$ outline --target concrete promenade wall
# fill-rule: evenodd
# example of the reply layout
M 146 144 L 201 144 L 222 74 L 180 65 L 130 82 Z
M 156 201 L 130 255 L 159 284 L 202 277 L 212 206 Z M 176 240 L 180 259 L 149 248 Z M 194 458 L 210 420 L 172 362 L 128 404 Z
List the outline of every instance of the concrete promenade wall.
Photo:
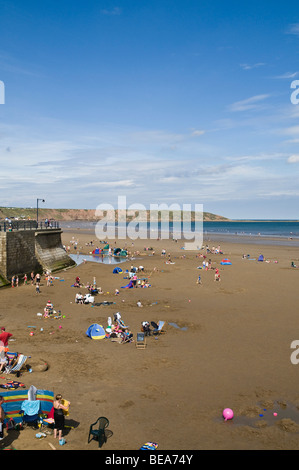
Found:
M 67 254 L 62 246 L 60 229 L 51 229 L 49 230 L 22 230 L 7 232 L 0 232 L 0 287 L 10 281 L 13 275 L 18 275 L 20 279 L 26 274 L 41 272 L 45 270 L 49 270 L 53 272 L 75 265 L 75 263 Z

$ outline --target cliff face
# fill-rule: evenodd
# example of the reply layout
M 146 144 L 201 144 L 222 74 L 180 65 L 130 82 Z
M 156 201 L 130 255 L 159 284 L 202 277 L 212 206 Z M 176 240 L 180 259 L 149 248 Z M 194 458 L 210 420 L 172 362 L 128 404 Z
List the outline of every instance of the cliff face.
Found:
M 52 219 L 59 221 L 73 221 L 77 220 L 88 221 L 96 221 L 100 218 L 95 216 L 96 211 L 91 209 L 51 209 L 39 208 L 38 211 L 39 220 L 43 220 L 47 218 Z M 0 219 L 4 219 L 7 217 L 11 218 L 15 218 L 36 219 L 36 209 L 30 208 L 14 208 L 0 207 Z M 229 219 L 221 216 L 206 212 L 204 212 L 203 217 L 203 221 L 224 221 Z M 128 211 L 128 219 L 129 219 L 135 216 L 132 211 Z

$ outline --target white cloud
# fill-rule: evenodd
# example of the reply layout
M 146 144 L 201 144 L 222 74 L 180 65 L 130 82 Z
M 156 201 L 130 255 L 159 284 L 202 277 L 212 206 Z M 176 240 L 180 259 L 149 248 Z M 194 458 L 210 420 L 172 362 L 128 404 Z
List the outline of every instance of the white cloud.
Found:
M 259 107 L 259 103 L 267 99 L 270 95 L 266 94 L 262 94 L 260 95 L 256 95 L 251 97 L 247 99 L 236 102 L 229 106 L 230 111 L 235 112 L 245 111 L 248 110 L 255 109 Z
M 292 126 L 283 130 L 283 133 L 287 135 L 290 135 L 295 136 L 299 135 L 299 125 L 297 126 Z
M 291 25 L 290 25 L 288 29 L 287 30 L 287 34 L 291 34 L 294 35 L 299 36 L 299 23 L 295 23 Z
M 90 184 L 88 184 L 88 187 L 92 186 L 94 187 L 98 186 L 99 187 L 108 187 L 112 188 L 123 187 L 127 187 L 134 186 L 135 184 L 133 180 L 120 180 L 118 181 L 104 181 L 94 182 Z
M 296 77 L 297 75 L 298 77 L 298 72 L 290 73 L 292 72 L 287 72 L 283 74 L 275 77 L 273 78 L 280 79 L 292 79 Z
M 206 131 L 202 130 L 193 130 L 192 135 L 193 136 L 200 136 L 204 134 L 205 134 Z
M 115 7 L 109 10 L 107 9 L 102 9 L 101 12 L 102 14 L 107 15 L 113 16 L 116 15 L 120 15 L 122 12 L 121 8 L 117 7 Z
M 262 66 L 265 66 L 265 63 L 256 63 L 251 65 L 244 63 L 246 64 L 240 64 L 240 67 L 244 70 L 250 70 L 256 68 L 258 68 Z
M 299 163 L 299 154 L 293 154 L 295 155 L 291 155 L 287 160 L 288 163 Z

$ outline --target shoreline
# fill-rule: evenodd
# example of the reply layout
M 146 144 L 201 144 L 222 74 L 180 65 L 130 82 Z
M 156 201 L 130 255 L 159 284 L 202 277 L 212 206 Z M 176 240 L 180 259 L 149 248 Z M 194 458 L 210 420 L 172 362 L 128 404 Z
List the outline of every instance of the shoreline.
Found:
M 214 241 L 218 243 L 222 241 L 226 243 L 246 244 L 263 245 L 271 245 L 295 247 L 299 247 L 299 238 L 295 238 L 295 237 L 291 239 L 286 237 L 278 237 L 263 235 L 258 236 L 256 235 L 247 235 L 223 234 L 211 232 L 209 233 L 204 232 L 203 243 Z M 75 227 L 77 228 L 69 227 L 61 227 L 62 232 L 68 233 L 72 233 L 75 231 L 83 235 L 93 234 L 94 237 L 97 238 L 94 229 Z M 145 238 L 141 239 L 137 239 L 140 243 L 144 243 L 147 241 L 152 242 L 156 240 L 155 238 Z M 178 242 L 184 243 L 184 240 L 178 240 Z M 118 242 L 121 244 L 122 239 Z M 171 243 L 174 240 L 170 239 Z

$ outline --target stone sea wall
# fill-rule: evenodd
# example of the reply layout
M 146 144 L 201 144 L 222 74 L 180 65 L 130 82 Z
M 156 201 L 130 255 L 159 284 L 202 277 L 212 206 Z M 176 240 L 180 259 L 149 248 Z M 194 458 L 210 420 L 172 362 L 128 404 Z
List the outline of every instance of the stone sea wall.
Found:
M 29 275 L 32 271 L 35 273 L 47 270 L 54 272 L 73 266 L 75 263 L 67 254 L 62 246 L 60 229 L 55 229 L 51 230 L 20 230 L 16 231 L 0 232 L 0 287 L 8 284 L 14 275 L 18 275 L 20 279 L 26 274 Z

